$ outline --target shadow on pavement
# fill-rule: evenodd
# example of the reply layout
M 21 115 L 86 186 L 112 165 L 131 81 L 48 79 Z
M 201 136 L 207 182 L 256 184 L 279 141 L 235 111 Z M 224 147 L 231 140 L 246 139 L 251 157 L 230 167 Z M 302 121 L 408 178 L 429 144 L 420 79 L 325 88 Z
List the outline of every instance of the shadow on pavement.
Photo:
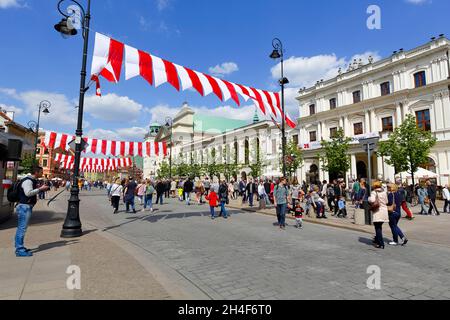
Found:
M 65 217 L 65 214 L 52 212 L 48 211 L 42 211 L 36 210 L 38 211 L 33 211 L 29 222 L 29 226 L 36 225 L 46 225 L 64 221 Z M 14 213 L 12 218 L 0 225 L 0 230 L 5 230 L 15 228 L 17 227 L 17 215 Z
M 126 222 L 113 226 L 107 227 L 102 230 L 103 232 L 121 227 L 122 226 L 138 221 L 146 221 L 151 223 L 155 223 L 161 220 L 178 219 L 182 219 L 196 217 L 210 217 L 210 212 L 203 211 L 205 212 L 189 212 L 185 213 L 167 214 L 149 214 L 144 216 L 126 217 Z M 228 216 L 231 216 L 244 213 L 234 210 L 227 210 Z M 166 211 L 159 211 L 160 213 L 169 212 L 173 212 L 168 210 Z M 220 213 L 216 211 L 216 217 Z
M 78 240 L 64 240 L 60 241 L 39 245 L 39 247 L 31 250 L 32 253 L 36 253 L 48 250 L 55 248 L 63 247 L 68 245 L 75 244 L 79 242 Z

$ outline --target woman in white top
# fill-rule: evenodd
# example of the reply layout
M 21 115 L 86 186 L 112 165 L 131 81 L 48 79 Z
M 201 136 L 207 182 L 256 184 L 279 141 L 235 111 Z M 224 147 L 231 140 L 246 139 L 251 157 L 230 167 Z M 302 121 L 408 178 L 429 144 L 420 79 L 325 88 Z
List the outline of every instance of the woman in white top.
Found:
M 176 196 L 177 182 L 174 180 L 172 180 L 170 186 L 170 193 L 172 198 L 175 198 Z
M 111 187 L 111 191 L 110 193 L 111 197 L 111 201 L 114 208 L 114 214 L 116 214 L 118 213 L 120 198 L 123 192 L 123 186 L 121 183 L 121 181 L 119 177 Z
M 388 200 L 388 196 L 386 191 L 382 187 L 381 181 L 375 181 L 373 184 L 373 190 L 369 199 L 368 200 L 372 206 L 373 220 L 374 225 L 376 234 L 374 242 L 375 247 L 378 248 L 384 249 L 385 246 L 383 238 L 382 227 L 385 222 L 389 222 L 388 207 L 387 209 Z

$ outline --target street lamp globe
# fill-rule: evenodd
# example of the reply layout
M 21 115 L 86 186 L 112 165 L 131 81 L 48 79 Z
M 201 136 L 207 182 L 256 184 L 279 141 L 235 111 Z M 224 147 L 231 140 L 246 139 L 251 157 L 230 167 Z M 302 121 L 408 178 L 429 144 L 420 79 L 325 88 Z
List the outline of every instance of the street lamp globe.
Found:
M 69 36 L 73 36 L 77 34 L 77 31 L 72 24 L 69 18 L 63 18 L 59 23 L 54 26 L 55 30 L 62 34 L 62 35 Z
M 278 50 L 279 49 L 274 49 L 270 56 L 270 58 L 274 59 L 275 60 L 281 58 L 281 56 Z

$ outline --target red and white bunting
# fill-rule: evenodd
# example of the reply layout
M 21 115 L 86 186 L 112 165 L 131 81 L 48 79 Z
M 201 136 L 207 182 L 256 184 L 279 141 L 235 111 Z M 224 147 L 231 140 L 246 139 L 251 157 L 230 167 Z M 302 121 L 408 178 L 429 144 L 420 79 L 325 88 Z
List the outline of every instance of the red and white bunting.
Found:
M 131 158 L 110 159 L 96 158 L 81 158 L 80 165 L 80 170 L 85 171 L 86 169 L 91 170 L 110 170 L 114 171 L 120 168 L 124 168 L 131 167 L 133 163 Z M 60 163 L 61 168 L 68 169 L 74 169 L 74 156 L 60 154 L 56 154 L 55 161 Z
M 114 141 L 89 138 L 84 138 L 85 142 L 87 142 L 88 146 L 84 152 L 89 153 L 114 157 L 119 156 L 124 157 L 135 156 L 146 157 L 164 156 L 164 157 L 168 156 L 167 142 L 136 142 Z M 63 150 L 69 150 L 69 142 L 75 139 L 75 136 L 72 136 L 65 134 L 47 131 L 45 135 L 44 147 L 53 149 L 60 148 Z
M 125 168 L 133 166 L 133 161 L 129 158 L 110 159 L 96 158 L 81 158 L 80 163 L 80 167 L 90 166 L 94 167 L 115 168 L 113 169 L 120 168 Z M 75 158 L 76 157 L 57 153 L 55 156 L 55 161 L 61 163 L 62 167 L 68 169 L 75 162 Z
M 123 48 L 125 48 L 125 68 L 126 80 L 139 76 L 143 77 L 150 85 L 157 87 L 165 83 L 170 83 L 177 91 L 193 88 L 202 96 L 206 96 L 213 93 L 223 102 L 227 101 L 231 98 L 238 106 L 242 105 L 239 96 L 246 100 L 251 99 L 256 104 L 264 115 L 268 115 L 273 119 L 281 120 L 284 116 L 288 125 L 295 129 L 296 123 L 287 115 L 283 115 L 281 111 L 280 94 L 278 93 L 257 89 L 237 84 L 184 67 L 143 51 L 137 49 L 119 42 L 106 36 L 97 33 L 94 52 L 94 58 L 92 66 L 92 74 L 95 80 L 95 76 L 100 74 L 110 81 L 118 81 L 120 76 L 120 67 L 119 62 L 122 63 L 123 59 Z

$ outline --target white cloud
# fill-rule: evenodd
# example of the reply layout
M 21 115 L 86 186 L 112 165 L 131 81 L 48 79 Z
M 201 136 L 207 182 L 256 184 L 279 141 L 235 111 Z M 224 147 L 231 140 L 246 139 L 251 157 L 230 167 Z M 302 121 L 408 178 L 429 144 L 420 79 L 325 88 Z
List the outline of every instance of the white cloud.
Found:
M 157 7 L 159 11 L 162 11 L 167 8 L 170 4 L 170 0 L 157 0 Z
M 115 94 L 108 94 L 101 97 L 91 96 L 86 97 L 85 104 L 85 111 L 97 119 L 114 122 L 135 122 L 141 117 L 144 110 L 143 106 L 126 96 L 119 96 Z
M 408 3 L 414 4 L 415 5 L 419 5 L 427 3 L 431 3 L 433 1 L 429 0 L 404 0 Z
M 355 59 L 359 60 L 360 58 L 366 63 L 369 56 L 373 56 L 375 62 L 381 59 L 377 52 L 371 52 L 369 51 L 362 54 L 357 54 L 348 60 L 345 58 L 339 58 L 334 54 L 311 56 L 313 57 L 291 57 L 284 62 L 285 75 L 290 81 L 290 87 L 309 87 L 315 84 L 317 81 L 322 79 L 326 80 L 337 76 L 340 67 L 344 72 L 349 64 Z M 280 78 L 280 64 L 278 64 L 271 69 L 272 76 L 275 80 Z
M 14 89 L 4 88 L 0 88 L 0 92 L 15 99 L 23 104 L 22 110 L 32 119 L 37 119 L 38 113 L 38 106 L 41 101 L 46 100 L 51 102 L 50 114 L 43 116 L 41 113 L 41 126 L 58 126 L 75 127 L 77 119 L 77 115 L 76 102 L 69 100 L 65 95 L 61 94 L 34 90 L 35 91 L 18 92 Z M 87 127 L 89 125 L 86 121 L 83 126 Z
M 113 130 L 108 130 L 97 128 L 98 129 L 93 129 L 84 134 L 88 137 L 94 137 L 100 139 L 120 141 L 142 141 L 147 133 L 149 131 L 145 128 L 139 127 L 133 127 L 129 128 L 125 128 Z
M 85 136 L 90 137 L 94 137 L 98 139 L 111 140 L 119 141 L 121 140 L 119 135 L 115 132 L 110 130 L 98 129 L 93 129 L 91 130 L 86 132 L 85 135 Z
M 209 68 L 209 72 L 214 75 L 220 77 L 224 77 L 222 76 L 228 75 L 239 70 L 238 66 L 236 63 L 232 62 L 225 62 L 220 65 L 216 65 L 215 67 L 211 67 Z
M 7 105 L 0 103 L 0 110 L 6 111 L 9 112 L 13 112 L 17 115 L 21 115 L 23 112 L 24 111 L 20 108 L 13 106 Z
M 0 9 L 4 9 L 16 7 L 25 7 L 21 0 L 0 0 Z

